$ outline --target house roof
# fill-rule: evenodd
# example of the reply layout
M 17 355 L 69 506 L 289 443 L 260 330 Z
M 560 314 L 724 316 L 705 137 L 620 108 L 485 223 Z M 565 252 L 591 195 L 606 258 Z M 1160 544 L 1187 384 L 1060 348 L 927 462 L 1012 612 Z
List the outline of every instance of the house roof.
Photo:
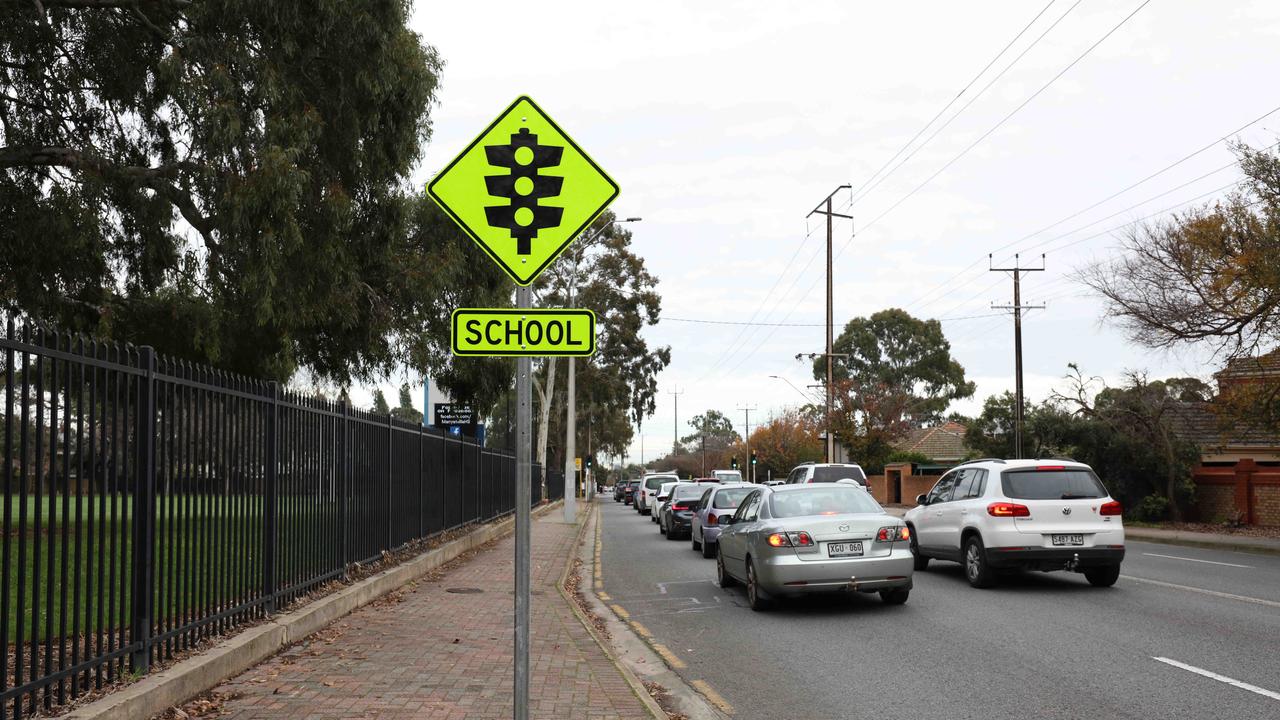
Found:
M 1216 451 L 1280 447 L 1280 438 L 1274 432 L 1269 432 L 1259 424 L 1237 419 L 1233 420 L 1215 411 L 1214 406 L 1206 402 L 1183 402 L 1170 408 L 1172 426 L 1179 436 L 1203 449 Z
M 1225 368 L 1215 374 L 1219 380 L 1261 377 L 1280 375 L 1280 348 L 1262 355 L 1230 359 Z
M 967 428 L 962 424 L 950 421 L 939 425 L 914 430 L 905 440 L 898 444 L 898 449 L 904 452 L 918 453 L 936 461 L 960 460 L 966 455 L 967 449 L 964 444 L 964 435 Z

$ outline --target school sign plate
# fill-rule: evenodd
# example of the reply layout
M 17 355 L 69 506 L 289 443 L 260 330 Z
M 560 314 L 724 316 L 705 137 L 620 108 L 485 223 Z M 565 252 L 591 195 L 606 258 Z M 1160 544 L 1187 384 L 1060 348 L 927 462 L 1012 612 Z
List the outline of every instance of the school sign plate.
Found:
M 520 96 L 428 185 L 427 192 L 518 285 L 529 286 L 618 195 L 619 187 L 568 135 L 527 96 Z
M 452 346 L 455 356 L 589 356 L 595 352 L 595 314 L 588 309 L 496 309 L 462 308 L 452 313 Z

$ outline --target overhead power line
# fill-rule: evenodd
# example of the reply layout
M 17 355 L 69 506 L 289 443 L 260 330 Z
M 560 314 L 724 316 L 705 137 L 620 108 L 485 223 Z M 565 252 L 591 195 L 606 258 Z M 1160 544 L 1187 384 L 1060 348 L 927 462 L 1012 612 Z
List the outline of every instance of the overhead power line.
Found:
M 877 185 L 903 164 L 901 163 L 877 181 L 877 177 L 917 140 L 981 78 L 1031 27 L 1057 0 L 1050 0 L 981 70 L 968 81 L 962 89 L 948 102 L 906 143 L 851 194 L 855 203 L 864 196 L 863 189 L 868 192 L 875 187 L 867 188 L 875 180 Z M 990 87 L 991 82 L 985 87 L 943 125 L 939 130 L 946 127 Z M 1023 56 L 1020 55 L 995 78 L 996 81 Z M 936 136 L 937 132 L 913 151 L 912 156 Z M 1042 33 L 1028 48 L 1035 46 L 1044 35 Z M 903 162 L 910 160 L 909 155 Z M 1061 21 L 1061 16 L 1054 25 Z M 1069 13 L 1075 6 L 1067 11 Z
M 913 195 L 914 195 L 966 155 L 1017 114 L 1057 81 L 1110 37 L 1143 8 L 1150 4 L 1152 0 L 1143 0 L 1142 4 L 1137 7 L 1095 42 L 1078 55 L 1047 82 L 992 126 L 953 158 L 905 195 L 904 195 L 861 228 L 865 231 L 869 229 Z

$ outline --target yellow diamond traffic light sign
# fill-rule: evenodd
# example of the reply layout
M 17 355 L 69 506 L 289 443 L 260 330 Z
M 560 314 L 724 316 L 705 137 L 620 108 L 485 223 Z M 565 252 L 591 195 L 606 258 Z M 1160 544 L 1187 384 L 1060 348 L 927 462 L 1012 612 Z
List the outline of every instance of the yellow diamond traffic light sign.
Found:
M 529 97 L 521 96 L 427 185 L 428 194 L 521 286 L 529 285 L 617 196 L 620 188 Z

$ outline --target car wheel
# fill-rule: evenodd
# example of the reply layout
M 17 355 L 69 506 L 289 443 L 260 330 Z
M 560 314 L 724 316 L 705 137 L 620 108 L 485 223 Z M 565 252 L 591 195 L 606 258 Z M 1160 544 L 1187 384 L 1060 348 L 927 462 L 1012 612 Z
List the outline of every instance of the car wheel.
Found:
M 930 558 L 921 554 L 918 545 L 915 531 L 912 527 L 909 532 L 911 533 L 909 546 L 913 559 L 913 567 L 915 571 L 923 571 L 927 569 Z
M 704 558 L 710 558 L 715 555 L 715 551 L 713 548 L 711 543 L 709 543 L 704 539 L 702 543 L 702 554 Z
M 769 600 L 765 597 L 760 589 L 753 562 L 748 560 L 747 569 L 747 597 L 750 608 L 754 611 L 760 611 L 767 610 L 770 605 Z
M 720 588 L 729 588 L 735 585 L 736 581 L 727 571 L 724 564 L 724 559 L 722 553 L 717 552 L 716 558 L 717 562 L 717 570 L 716 574 L 717 584 Z
M 964 558 L 964 565 L 966 578 L 971 586 L 977 588 L 989 588 L 995 584 L 995 573 L 989 566 L 985 554 L 985 548 L 980 536 L 975 534 L 970 537 L 965 545 Z
M 1084 574 L 1089 583 L 1095 587 L 1111 587 L 1116 583 L 1120 574 L 1120 565 L 1110 565 L 1101 567 L 1086 569 Z
M 902 605 L 908 600 L 910 592 L 910 588 L 895 588 L 895 589 L 880 591 L 880 596 L 883 602 L 888 605 Z
M 656 522 L 658 522 L 659 530 L 660 534 L 666 535 L 667 533 L 665 525 L 663 521 L 660 519 Z
M 666 536 L 668 540 L 674 541 L 679 539 L 676 532 L 675 528 L 668 526 Z
M 692 550 L 697 551 L 702 550 L 703 544 L 696 538 L 691 529 L 690 533 L 691 547 Z

